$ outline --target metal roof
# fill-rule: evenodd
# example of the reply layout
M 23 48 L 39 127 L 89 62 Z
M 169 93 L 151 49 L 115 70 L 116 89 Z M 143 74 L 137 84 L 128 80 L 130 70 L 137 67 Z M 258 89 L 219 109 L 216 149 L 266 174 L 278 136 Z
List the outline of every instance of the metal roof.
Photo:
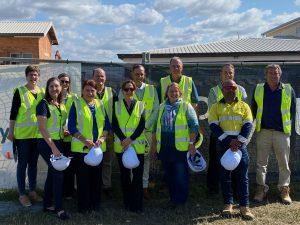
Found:
M 299 22 L 300 22 L 300 17 L 297 18 L 282 24 L 263 33 L 262 34 L 262 35 L 266 35 L 266 34 L 280 29 L 293 24 Z
M 146 51 L 148 53 L 150 53 L 151 57 L 161 57 L 174 55 L 183 56 L 210 56 L 233 55 L 249 55 L 276 54 L 280 53 L 291 54 L 300 54 L 300 40 L 292 39 L 286 39 L 264 38 L 245 38 L 243 39 L 239 39 L 222 41 L 214 42 L 203 44 L 197 44 L 189 45 L 167 48 L 158 49 Z M 133 53 L 129 54 L 118 54 L 119 59 L 128 58 L 132 58 L 141 57 L 142 53 Z
M 45 37 L 48 33 L 49 35 L 53 45 L 58 45 L 58 41 L 56 33 L 54 26 L 52 22 L 22 21 L 0 21 L 0 37 L 12 37 L 10 36 L 19 37 L 30 37 L 34 36 L 39 37 Z

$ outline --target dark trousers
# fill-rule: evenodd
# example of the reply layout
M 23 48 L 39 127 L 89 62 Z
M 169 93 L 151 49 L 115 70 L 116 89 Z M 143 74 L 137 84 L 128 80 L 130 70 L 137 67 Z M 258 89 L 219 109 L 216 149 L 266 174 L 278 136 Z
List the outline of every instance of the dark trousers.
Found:
M 172 162 L 170 162 L 162 160 L 162 166 L 164 171 L 164 175 L 166 180 L 170 196 L 170 201 L 171 201 L 177 204 L 185 204 L 187 200 L 188 197 L 189 181 L 188 165 L 186 161 Z
M 78 207 L 78 211 L 81 213 L 85 213 L 91 211 L 98 211 L 100 206 L 101 194 L 101 179 L 102 165 L 94 166 L 90 166 L 85 163 L 84 160 L 85 153 L 81 153 L 73 152 L 73 158 L 76 170 L 77 191 Z
M 139 212 L 143 211 L 143 183 L 142 179 L 143 175 L 144 159 L 144 154 L 137 154 L 140 163 L 138 167 L 133 169 L 129 169 L 125 168 L 122 162 L 122 157 L 123 153 L 116 153 L 118 160 L 120 171 L 123 197 L 123 201 L 125 206 L 125 209 L 135 212 Z M 131 177 L 131 172 L 132 174 L 132 180 Z
M 207 187 L 209 191 L 210 192 L 214 193 L 218 193 L 219 191 L 219 162 L 217 161 L 216 146 L 217 141 L 217 137 L 212 133 L 210 136 L 209 151 L 209 161 L 207 173 Z
M 40 154 L 48 165 L 48 169 L 46 181 L 45 180 L 44 193 L 43 204 L 44 208 L 48 208 L 48 207 L 52 206 L 52 200 L 54 197 L 54 203 L 55 209 L 57 212 L 61 210 L 62 210 L 63 187 L 63 171 L 59 171 L 53 168 L 53 167 L 50 161 L 50 156 L 52 153 L 51 149 L 46 142 L 42 138 L 38 138 L 37 142 L 37 146 Z M 58 149 L 62 152 L 63 152 L 63 141 L 61 140 L 53 140 Z
M 30 139 L 17 139 L 16 142 L 17 147 L 18 151 L 18 155 L 17 174 L 16 173 L 17 178 L 18 190 L 20 195 L 25 195 L 25 186 L 26 170 L 27 168 L 27 172 L 29 184 L 29 191 L 35 191 L 36 187 L 37 168 L 37 164 L 39 153 L 37 149 L 37 141 L 34 137 Z
M 237 191 L 239 199 L 239 205 L 242 206 L 249 206 L 249 189 L 248 170 L 249 158 L 246 146 L 244 146 L 244 147 L 240 149 L 242 153 L 242 157 L 240 162 L 236 169 L 232 170 L 234 171 L 229 171 L 224 168 L 220 163 L 219 170 L 220 177 L 223 196 L 224 202 L 224 204 L 233 204 L 233 202 L 232 181 L 233 179 L 237 181 L 236 183 Z M 218 141 L 217 148 L 217 158 L 219 163 L 221 161 L 220 160 L 223 155 L 226 151 L 227 147 L 226 148 L 219 142 Z
M 63 195 L 66 197 L 72 197 L 74 192 L 75 176 L 75 164 L 73 160 L 71 159 L 70 165 L 68 166 L 66 170 L 64 170 L 64 176 Z M 64 155 L 68 157 L 73 157 L 73 155 L 71 151 L 71 142 L 63 142 L 64 150 Z

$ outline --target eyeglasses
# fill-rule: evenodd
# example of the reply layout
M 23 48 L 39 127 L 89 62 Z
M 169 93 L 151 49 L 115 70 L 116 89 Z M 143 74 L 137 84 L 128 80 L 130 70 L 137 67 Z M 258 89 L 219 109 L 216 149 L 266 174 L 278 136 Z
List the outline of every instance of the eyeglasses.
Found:
M 62 84 L 66 83 L 64 84 L 69 84 L 71 82 L 64 80 L 60 80 L 61 85 Z
M 238 88 L 235 86 L 226 86 L 223 88 L 227 91 L 234 91 Z
M 123 90 L 126 92 L 131 91 L 132 92 L 136 89 L 132 88 L 124 88 Z

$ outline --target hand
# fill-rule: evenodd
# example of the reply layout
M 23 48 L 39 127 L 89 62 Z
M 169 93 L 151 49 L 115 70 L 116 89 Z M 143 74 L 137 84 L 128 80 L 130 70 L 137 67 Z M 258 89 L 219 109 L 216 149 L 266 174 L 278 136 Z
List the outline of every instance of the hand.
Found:
M 13 130 L 11 133 L 10 131 L 7 137 L 8 140 L 13 141 L 14 141 L 15 137 L 14 134 Z
M 61 155 L 61 154 L 57 147 L 55 145 L 50 149 L 52 150 L 52 154 L 55 156 L 57 156 L 57 157 Z
M 68 130 L 69 129 L 64 129 L 64 136 L 67 137 L 65 136 L 70 136 L 70 134 Z
M 103 136 L 101 137 L 96 141 L 95 145 L 98 146 L 102 145 L 105 141 L 106 137 Z
M 196 149 L 194 144 L 189 144 L 189 151 L 192 156 L 196 154 Z
M 125 138 L 122 142 L 121 140 L 121 144 L 124 150 L 126 150 L 132 142 L 133 141 L 129 138 Z
M 92 140 L 86 139 L 84 142 L 85 145 L 90 149 L 95 145 Z
M 232 151 L 237 151 L 241 146 L 241 142 L 237 139 L 232 139 L 230 143 L 230 147 Z

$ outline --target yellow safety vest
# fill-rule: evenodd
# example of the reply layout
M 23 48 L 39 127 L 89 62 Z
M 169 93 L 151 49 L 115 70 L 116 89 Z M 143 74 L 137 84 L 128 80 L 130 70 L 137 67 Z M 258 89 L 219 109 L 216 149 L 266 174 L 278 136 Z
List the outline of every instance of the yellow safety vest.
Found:
M 189 146 L 190 139 L 189 134 L 189 130 L 187 121 L 186 116 L 186 112 L 188 108 L 188 103 L 182 101 L 180 104 L 179 108 L 178 113 L 176 116 L 175 123 L 175 145 L 177 150 L 180 151 L 187 151 Z M 161 151 L 160 150 L 161 144 L 161 117 L 164 111 L 165 106 L 164 104 L 166 103 L 161 103 L 160 106 L 159 115 L 157 123 L 156 135 L 157 145 L 157 152 Z
M 26 86 L 21 86 L 23 87 L 18 87 L 14 92 L 18 89 L 21 101 L 21 103 L 15 123 L 14 134 L 16 139 L 21 139 L 36 138 L 37 136 L 38 129 L 37 124 L 36 111 L 36 107 L 38 103 L 42 100 L 44 96 L 44 92 L 42 88 L 37 87 L 37 98 L 35 98 L 33 94 L 28 90 Z
M 103 104 L 107 114 L 109 118 L 110 124 L 112 121 L 112 115 L 113 99 L 113 95 L 112 88 L 110 87 L 105 87 L 104 95 L 103 96 L 101 100 Z M 98 95 L 96 95 L 97 100 L 98 99 Z
M 182 92 L 182 100 L 186 102 L 191 103 L 192 84 L 193 83 L 192 78 L 184 75 L 182 75 L 179 83 L 178 83 L 180 88 Z M 165 77 L 160 79 L 161 93 L 161 102 L 163 102 L 164 101 L 165 93 L 169 84 L 172 83 L 170 76 L 171 75 L 169 75 Z
M 86 138 L 92 140 L 93 140 L 93 117 L 89 107 L 85 100 L 82 97 L 75 100 L 74 103 L 76 110 L 76 115 L 77 119 L 76 123 L 76 127 L 81 134 Z M 105 121 L 105 110 L 101 100 L 95 100 L 95 109 L 96 113 L 95 115 L 97 123 L 98 133 L 98 137 L 99 139 L 102 135 Z M 71 151 L 74 152 L 85 153 L 89 152 L 89 149 L 84 149 L 85 146 L 83 142 L 74 137 L 72 137 L 71 147 Z M 106 150 L 106 143 L 104 142 L 101 147 L 102 151 L 105 152 Z
M 65 103 L 65 106 L 67 111 L 67 115 L 69 115 L 70 109 L 73 103 L 77 98 L 78 100 L 78 98 L 77 94 L 71 93 L 69 93 L 67 97 L 67 99 Z M 65 136 L 64 138 L 64 142 L 71 142 L 72 138 L 72 137 L 70 134 L 69 136 Z
M 122 99 L 117 102 L 115 102 L 115 112 L 116 116 L 119 126 L 126 138 L 130 138 L 130 137 L 134 132 L 138 126 L 142 113 L 144 109 L 144 103 L 140 101 L 136 101 L 134 108 L 131 114 L 132 115 L 129 115 L 125 105 L 123 99 Z M 145 136 L 143 131 L 142 133 L 137 139 L 132 142 L 132 144 L 137 154 L 144 154 L 145 150 Z M 116 134 L 114 134 L 114 149 L 116 153 L 122 153 L 123 151 L 123 147 L 122 147 L 120 139 L 118 138 Z
M 215 94 L 215 96 L 217 96 L 216 102 L 218 102 L 224 97 L 222 91 L 219 86 L 218 84 L 217 86 L 213 87 L 212 90 Z M 242 97 L 243 97 L 242 94 L 241 90 L 240 92 L 239 85 L 236 93 L 236 98 L 237 96 L 238 100 L 243 100 Z
M 47 103 L 50 114 L 50 117 L 48 118 L 47 119 L 46 127 L 49 133 L 52 140 L 60 140 L 64 138 L 64 132 L 63 127 L 66 121 L 67 117 L 67 112 L 64 104 L 62 104 L 59 106 L 59 110 L 56 106 L 49 104 L 45 99 L 41 100 L 44 101 Z M 43 138 L 42 134 L 39 132 L 38 131 L 37 138 Z
M 286 84 L 282 83 L 282 87 L 281 108 L 281 113 L 282 117 L 283 129 L 285 134 L 291 135 L 291 116 L 290 111 L 292 99 L 292 88 L 290 84 Z M 254 97 L 257 104 L 256 123 L 256 132 L 259 132 L 261 129 L 261 123 L 263 111 L 264 91 L 264 83 L 259 83 L 261 84 L 257 84 Z

